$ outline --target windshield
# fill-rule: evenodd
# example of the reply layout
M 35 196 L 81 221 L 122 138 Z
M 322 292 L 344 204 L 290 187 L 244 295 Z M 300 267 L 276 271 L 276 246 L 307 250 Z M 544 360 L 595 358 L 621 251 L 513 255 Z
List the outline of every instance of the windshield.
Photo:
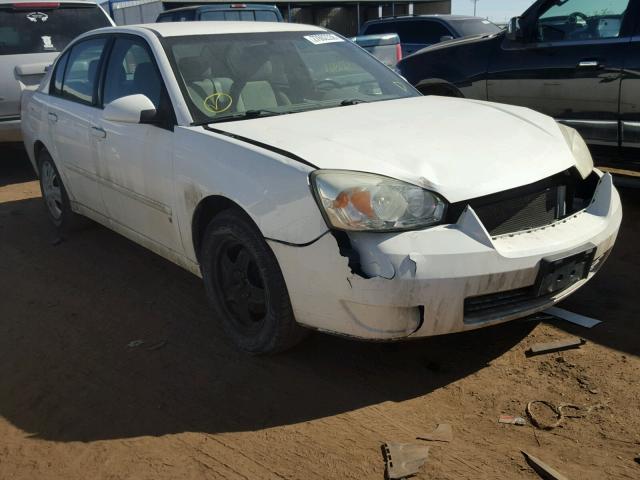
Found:
M 466 20 L 453 20 L 450 22 L 452 25 L 459 33 L 462 37 L 484 34 L 491 34 L 501 32 L 502 29 L 488 20 L 480 19 L 470 19 Z
M 358 103 L 395 99 L 420 95 L 417 91 L 399 76 L 352 43 L 335 34 L 315 31 L 311 32 L 284 32 L 172 37 L 165 39 L 165 47 L 196 124 L 262 116 L 291 113 Z
M 0 7 L 0 55 L 52 52 L 61 51 L 72 40 L 77 36 L 89 30 L 111 25 L 102 10 L 95 6 L 61 5 L 44 2 L 40 8 L 37 3 L 30 3 L 26 9 L 17 4 L 16 8 Z

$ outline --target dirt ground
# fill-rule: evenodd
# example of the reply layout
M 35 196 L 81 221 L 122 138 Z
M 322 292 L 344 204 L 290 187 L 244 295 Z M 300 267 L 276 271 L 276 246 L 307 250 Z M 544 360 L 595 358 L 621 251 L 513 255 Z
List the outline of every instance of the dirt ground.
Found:
M 234 351 L 209 313 L 199 279 L 101 226 L 87 229 L 58 244 L 45 216 L 37 183 L 24 157 L 9 149 L 0 151 L 0 479 L 383 479 L 384 470 L 380 446 L 383 441 L 416 442 L 415 437 L 445 422 L 453 424 L 454 442 L 432 444 L 430 458 L 416 479 L 537 479 L 519 451 L 525 450 L 541 458 L 572 479 L 640 479 L 640 465 L 633 461 L 640 452 L 640 368 L 639 287 L 640 189 L 623 188 L 625 216 L 618 244 L 606 265 L 592 282 L 564 303 L 563 307 L 605 321 L 591 330 L 563 322 L 520 321 L 480 331 L 393 345 L 360 343 L 318 334 L 290 353 L 270 358 L 253 358 Z M 562 428 L 547 431 L 496 423 L 500 414 L 524 415 L 526 402 L 537 399 L 599 407 L 584 417 L 567 419 Z M 527 358 L 524 351 L 534 343 L 559 339 L 569 335 L 581 335 L 589 342 L 578 350 Z M 149 342 L 133 349 L 127 345 L 138 338 Z

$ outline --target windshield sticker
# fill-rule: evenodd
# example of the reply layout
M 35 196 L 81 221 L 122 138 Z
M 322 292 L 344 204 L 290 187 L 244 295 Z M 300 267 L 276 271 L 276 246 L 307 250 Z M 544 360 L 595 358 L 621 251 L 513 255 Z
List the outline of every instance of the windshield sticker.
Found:
M 203 103 L 205 109 L 213 113 L 221 113 L 227 111 L 231 106 L 233 102 L 232 97 L 225 93 L 215 93 L 207 97 L 206 97 Z
M 48 19 L 48 15 L 44 13 L 40 12 L 32 12 L 28 14 L 27 13 L 26 18 L 30 21 L 36 23 L 40 20 L 42 22 L 46 22 Z
M 329 43 L 342 42 L 345 40 L 334 34 L 326 33 L 328 34 L 322 34 L 308 35 L 303 37 L 315 45 L 319 45 Z
M 55 49 L 51 39 L 51 36 L 41 36 L 41 37 L 43 44 L 43 48 L 46 49 Z

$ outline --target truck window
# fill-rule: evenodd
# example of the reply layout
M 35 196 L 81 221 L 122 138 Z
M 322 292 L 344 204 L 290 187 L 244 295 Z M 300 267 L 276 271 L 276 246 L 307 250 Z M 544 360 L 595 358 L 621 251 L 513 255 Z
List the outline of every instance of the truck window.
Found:
M 442 36 L 452 36 L 452 33 L 442 24 L 438 22 L 427 20 L 407 20 L 409 21 L 398 22 L 398 34 L 402 43 L 431 44 L 439 43 Z
M 16 6 L 0 7 L 0 55 L 8 55 L 49 52 L 55 52 L 63 50 L 71 40 L 83 33 L 90 30 L 111 25 L 105 13 L 99 8 L 95 6 L 82 6 L 71 4 L 67 5 L 63 4 L 53 8 L 49 6 L 39 8 L 29 3 L 25 8 L 16 3 Z
M 255 13 L 255 20 L 258 21 L 274 22 L 278 22 L 278 18 L 274 12 L 261 10 L 256 10 Z
M 594 40 L 619 37 L 624 17 L 629 5 L 629 0 L 566 0 L 562 2 L 557 2 L 551 5 L 538 19 L 538 30 L 539 40 L 545 42 L 561 41 Z

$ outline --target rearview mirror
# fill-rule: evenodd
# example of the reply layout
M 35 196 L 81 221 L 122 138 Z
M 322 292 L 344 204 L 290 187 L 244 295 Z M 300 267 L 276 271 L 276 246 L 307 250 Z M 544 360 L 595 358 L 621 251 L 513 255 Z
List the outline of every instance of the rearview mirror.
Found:
M 132 95 L 126 96 L 117 99 L 105 105 L 103 115 L 104 120 L 117 122 L 137 124 L 152 123 L 156 117 L 157 112 L 155 106 L 148 97 L 142 94 L 136 94 Z
M 506 37 L 511 41 L 519 41 L 523 39 L 523 33 L 520 24 L 520 17 L 512 17 L 508 24 Z
M 446 41 L 453 40 L 454 38 L 454 37 L 449 35 L 445 35 L 440 37 L 440 42 L 444 42 Z

